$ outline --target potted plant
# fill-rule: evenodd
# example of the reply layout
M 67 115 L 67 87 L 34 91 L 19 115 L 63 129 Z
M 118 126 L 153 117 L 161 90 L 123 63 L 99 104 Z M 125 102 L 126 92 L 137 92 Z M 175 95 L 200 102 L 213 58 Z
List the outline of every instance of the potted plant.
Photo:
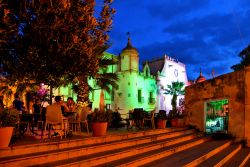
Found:
M 99 64 L 99 72 L 94 76 L 95 82 L 95 86 L 90 89 L 95 90 L 96 90 L 100 89 L 100 95 L 99 110 L 97 109 L 96 108 L 92 114 L 92 122 L 93 136 L 101 136 L 106 135 L 106 134 L 108 123 L 111 123 L 112 117 L 112 111 L 110 110 L 105 111 L 105 106 L 104 91 L 109 94 L 110 94 L 110 96 L 113 91 L 113 90 L 118 88 L 118 84 L 115 82 L 119 79 L 117 74 L 112 72 L 108 72 L 108 68 L 116 64 L 118 62 L 112 58 L 114 57 L 105 57 L 105 56 L 100 59 Z
M 158 114 L 156 115 L 157 123 L 157 128 L 160 129 L 164 129 L 166 126 L 167 118 L 166 111 L 164 110 L 160 110 Z
M 8 147 L 9 144 L 12 136 L 13 130 L 17 122 L 17 116 L 12 114 L 9 110 L 5 108 L 0 113 L 0 134 L 1 138 L 0 143 L 0 148 L 3 148 Z
M 102 136 L 106 135 L 106 134 L 108 123 L 110 123 L 112 119 L 112 112 L 111 110 L 105 111 L 101 111 L 97 109 L 96 108 L 92 114 L 91 113 L 92 117 L 91 119 L 92 124 L 93 136 Z
M 171 119 L 171 126 L 176 126 L 174 127 L 178 126 L 178 116 L 179 114 L 177 108 L 177 97 L 180 95 L 184 95 L 185 92 L 184 87 L 185 86 L 184 82 L 180 82 L 179 81 L 175 82 L 172 82 L 172 84 L 167 86 L 169 88 L 165 89 L 165 93 L 163 94 L 167 94 L 172 95 L 171 103 L 172 107 L 172 110 L 170 110 L 169 115 L 169 116 Z

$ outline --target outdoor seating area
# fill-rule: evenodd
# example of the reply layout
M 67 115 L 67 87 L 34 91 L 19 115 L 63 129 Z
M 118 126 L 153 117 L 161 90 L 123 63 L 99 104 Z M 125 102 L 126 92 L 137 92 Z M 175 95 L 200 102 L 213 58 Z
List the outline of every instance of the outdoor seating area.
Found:
M 25 108 L 19 110 L 19 104 L 22 104 L 17 95 L 12 107 L 6 107 L 2 110 L 8 114 L 4 117 L 12 117 L 16 118 L 13 122 L 14 126 L 13 132 L 11 136 L 12 140 L 11 144 L 20 143 L 24 140 L 29 139 L 29 143 L 34 141 L 35 143 L 39 141 L 39 143 L 44 142 L 58 140 L 67 140 L 73 138 L 92 137 L 105 136 L 113 132 L 117 133 L 125 131 L 127 132 L 140 131 L 159 128 L 160 130 L 170 126 L 170 117 L 165 110 L 158 111 L 154 109 L 135 108 L 124 113 L 124 111 L 118 108 L 114 110 L 108 109 L 100 100 L 100 108 L 93 108 L 91 101 L 87 104 L 83 105 L 74 102 L 73 98 L 68 97 L 66 102 L 61 96 L 53 96 L 53 103 L 44 105 L 45 104 L 44 100 L 35 96 L 34 102 L 31 110 L 25 110 Z
M 38 139 L 41 142 L 52 141 L 56 139 L 59 140 L 65 140 L 77 137 L 78 138 L 92 136 L 93 128 L 92 130 L 92 125 L 95 121 L 94 116 L 95 118 L 94 112 L 88 113 L 89 108 L 85 107 L 81 107 L 77 106 L 74 111 L 68 112 L 64 115 L 61 111 L 61 105 L 51 105 L 46 107 L 46 111 L 45 120 L 42 120 L 41 113 L 28 114 L 24 113 L 15 115 L 18 117 L 14 130 L 12 144 L 19 143 L 23 140 L 29 139 L 32 144 L 31 138 L 33 138 L 36 143 Z M 110 111 L 111 115 L 110 119 L 108 121 L 107 134 L 114 133 L 133 131 L 139 131 L 149 129 L 156 129 L 155 121 L 157 121 L 157 115 L 154 110 L 150 111 L 146 111 L 141 108 L 135 108 L 134 110 L 130 110 L 126 115 L 122 115 L 117 111 L 114 112 Z M 105 113 L 109 113 L 106 110 Z
M 152 127 L 150 128 L 155 129 L 155 122 L 154 124 L 156 117 L 155 110 L 149 111 L 150 112 L 145 111 L 141 108 L 135 108 L 134 110 L 130 110 L 130 111 L 127 115 L 129 116 L 123 120 L 125 120 L 127 124 L 127 128 L 128 130 L 134 127 L 137 127 L 138 129 L 142 129 L 146 128 L 147 125 L 151 125 L 147 127 Z

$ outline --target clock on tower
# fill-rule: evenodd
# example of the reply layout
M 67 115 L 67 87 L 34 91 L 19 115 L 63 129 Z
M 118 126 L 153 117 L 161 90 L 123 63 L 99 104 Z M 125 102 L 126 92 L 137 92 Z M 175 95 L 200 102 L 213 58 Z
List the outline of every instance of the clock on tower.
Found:
M 178 70 L 176 69 L 175 68 L 174 73 L 175 77 L 178 77 Z

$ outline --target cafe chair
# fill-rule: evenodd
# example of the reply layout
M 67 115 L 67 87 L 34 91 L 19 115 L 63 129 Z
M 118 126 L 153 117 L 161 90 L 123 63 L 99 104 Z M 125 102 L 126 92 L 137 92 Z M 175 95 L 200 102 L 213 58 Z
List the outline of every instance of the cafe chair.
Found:
M 88 112 L 86 110 L 82 110 L 82 113 L 81 111 L 79 116 L 80 126 L 80 133 L 81 131 L 81 125 L 85 126 L 87 130 L 88 136 L 89 134 L 88 122 L 87 115 L 88 117 Z
M 48 137 L 50 138 L 50 131 L 52 126 L 56 126 L 59 125 L 60 127 L 61 132 L 62 132 L 64 128 L 66 130 L 66 122 L 67 123 L 62 114 L 61 107 L 60 105 L 51 105 L 47 107 L 46 119 L 45 126 L 45 132 L 47 128 L 48 125 L 49 133 Z M 62 138 L 63 136 L 61 133 L 60 137 Z M 65 133 L 64 134 L 66 138 L 66 132 L 65 130 Z
M 68 123 L 71 125 L 72 129 L 72 130 L 76 132 L 77 131 L 82 132 L 82 130 L 81 125 L 85 126 L 88 134 L 89 136 L 88 120 L 87 121 L 88 111 L 87 113 L 86 108 L 79 108 L 81 109 L 76 109 L 78 110 L 77 113 L 78 115 L 75 120 L 72 120 Z
M 144 117 L 143 121 L 144 123 L 145 126 L 145 122 L 150 121 L 151 123 L 152 129 L 155 129 L 154 116 L 155 118 L 155 110 L 151 111 L 149 115 Z
M 135 110 L 129 110 L 129 112 L 126 119 L 125 119 L 127 123 L 127 130 L 132 129 L 132 128 L 135 124 L 135 123 L 133 119 L 133 111 Z

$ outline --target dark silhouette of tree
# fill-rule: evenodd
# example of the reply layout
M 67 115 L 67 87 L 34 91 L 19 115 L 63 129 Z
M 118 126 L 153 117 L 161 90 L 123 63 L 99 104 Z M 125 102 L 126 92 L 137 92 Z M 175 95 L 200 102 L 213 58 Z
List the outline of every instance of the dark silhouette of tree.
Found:
M 6 71 L 10 74 L 6 78 L 14 84 L 19 83 L 44 83 L 49 85 L 55 87 L 72 82 L 75 77 L 79 80 L 78 101 L 83 102 L 88 100 L 89 87 L 87 81 L 88 77 L 97 75 L 101 59 L 102 53 L 107 47 L 108 43 L 108 33 L 111 28 L 112 18 L 114 11 L 111 7 L 112 0 L 103 0 L 103 6 L 98 17 L 95 10 L 95 0 L 33 0 L 29 1 L 25 0 L 15 0 L 11 1 L 5 0 L 0 0 L 0 55 L 3 55 L 0 63 L 4 64 Z
M 231 69 L 235 70 L 234 71 L 242 69 L 245 67 L 250 65 L 250 45 L 247 46 L 249 47 L 247 47 L 240 52 L 239 57 L 241 58 L 241 62 L 232 66 Z

